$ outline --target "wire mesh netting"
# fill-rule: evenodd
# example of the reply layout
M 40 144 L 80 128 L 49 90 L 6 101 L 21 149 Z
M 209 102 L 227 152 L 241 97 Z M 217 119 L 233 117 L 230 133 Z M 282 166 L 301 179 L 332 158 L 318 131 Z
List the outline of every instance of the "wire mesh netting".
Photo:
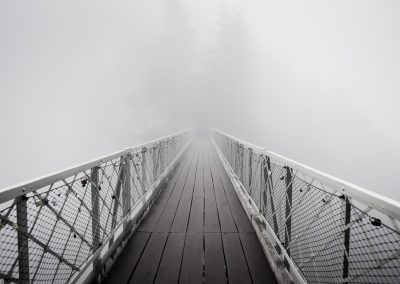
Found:
M 185 132 L 180 134 L 156 141 L 145 146 L 131 149 L 127 153 L 77 173 L 72 176 L 68 176 L 1 204 L 0 211 L 0 283 L 38 283 L 42 282 L 61 283 L 67 283 L 98 250 L 133 207 L 177 156 L 188 141 L 189 133 Z
M 234 172 L 253 200 L 284 248 L 303 276 L 310 283 L 400 283 L 400 236 L 397 221 L 331 188 L 322 182 L 311 178 L 302 173 L 291 168 L 280 161 L 274 160 L 262 151 L 254 149 L 238 140 L 219 132 L 214 132 L 214 141 Z

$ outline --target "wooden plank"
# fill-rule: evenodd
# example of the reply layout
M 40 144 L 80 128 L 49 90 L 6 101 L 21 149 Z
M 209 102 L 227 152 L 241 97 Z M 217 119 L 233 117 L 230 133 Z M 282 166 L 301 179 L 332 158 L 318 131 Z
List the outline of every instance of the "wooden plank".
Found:
M 187 231 L 192 233 L 195 232 L 203 232 L 204 220 L 204 189 L 203 185 L 204 179 L 204 152 L 202 149 L 199 153 L 199 157 L 197 169 L 196 174 L 194 189 L 191 208 L 188 226 Z
M 195 157 L 195 164 L 191 168 L 187 179 L 184 188 L 182 195 L 179 202 L 178 208 L 177 208 L 173 223 L 170 232 L 180 232 L 185 233 L 187 229 L 192 201 L 194 185 L 198 160 L 198 155 L 196 152 Z
M 214 188 L 217 206 L 221 228 L 221 232 L 237 232 L 237 230 L 231 211 L 225 192 L 221 179 L 221 168 L 216 165 L 214 154 L 214 151 L 210 151 L 210 155 L 210 159 L 209 159 Z
M 277 283 L 252 227 L 244 211 L 231 183 L 214 151 L 202 144 L 198 144 L 189 152 L 187 157 L 177 169 L 166 188 L 161 193 L 143 223 L 146 229 L 157 231 L 151 234 L 147 232 L 136 232 L 119 257 L 106 279 L 106 283 L 154 283 L 222 283 L 226 282 L 235 283 Z M 229 233 L 221 235 L 220 231 Z
M 185 233 L 170 233 L 166 244 L 158 270 L 155 281 L 155 283 L 178 283 L 180 271 L 182 256 L 185 240 Z
M 208 160 L 209 158 L 206 150 L 204 161 L 204 192 L 205 196 L 204 200 L 205 204 L 204 209 L 204 232 L 221 232 L 219 218 L 216 202 L 213 184 L 212 180 L 211 171 Z
M 136 232 L 128 242 L 112 267 L 106 278 L 103 283 L 107 284 L 123 283 L 127 283 L 143 251 L 150 236 L 150 233 L 144 232 Z
M 262 248 L 255 233 L 240 233 L 239 235 L 248 264 L 249 269 L 252 277 L 253 283 L 257 284 L 266 283 L 277 283 L 275 276 L 265 256 Z
M 225 192 L 231 211 L 233 217 L 238 231 L 241 232 L 255 232 L 241 204 L 234 189 L 232 184 L 221 163 L 218 157 L 214 157 L 216 158 L 217 165 L 220 169 L 222 183 L 224 188 Z
M 184 169 L 182 175 L 178 179 L 177 183 L 173 190 L 163 211 L 154 229 L 154 232 L 170 232 L 171 226 L 173 222 L 179 202 L 181 198 L 182 194 L 190 169 L 193 165 L 193 159 L 195 155 L 191 154 L 190 162 Z
M 170 196 L 173 190 L 176 185 L 178 179 L 182 174 L 189 159 L 187 156 L 180 164 L 169 181 L 167 183 L 161 190 L 159 195 L 152 206 L 146 217 L 142 222 L 137 231 L 151 232 L 153 231 L 161 215 Z
M 229 283 L 235 284 L 236 283 L 240 284 L 251 283 L 252 282 L 245 256 L 241 245 L 238 233 L 229 233 L 225 234 L 222 234 L 223 245 L 226 261 L 227 271 Z
M 205 283 L 227 283 L 226 273 L 225 268 L 225 263 L 223 250 L 221 238 L 221 233 L 204 233 L 204 240 L 205 254 L 204 259 L 205 279 Z
M 236 232 L 238 231 L 229 205 L 226 197 L 224 192 L 224 188 L 221 180 L 217 180 L 216 183 L 217 184 L 216 189 L 216 197 L 221 228 L 221 232 Z
M 185 242 L 181 268 L 179 283 L 191 283 L 189 284 L 203 283 L 203 233 L 197 233 L 195 234 L 187 234 Z
M 155 278 L 160 261 L 168 235 L 167 233 L 152 233 L 150 238 L 140 259 L 135 270 L 134 271 L 129 283 L 135 284 L 139 283 L 144 284 L 149 283 L 153 283 Z

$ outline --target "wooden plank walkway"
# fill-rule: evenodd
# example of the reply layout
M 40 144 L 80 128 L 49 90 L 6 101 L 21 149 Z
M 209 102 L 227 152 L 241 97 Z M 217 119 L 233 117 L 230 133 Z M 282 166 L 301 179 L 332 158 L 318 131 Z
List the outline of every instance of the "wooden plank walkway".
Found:
M 147 216 L 129 241 L 105 279 L 105 283 L 261 283 L 277 283 L 262 250 L 255 233 L 237 197 L 233 187 L 210 141 L 206 140 L 197 140 L 191 147 L 172 177 L 163 189 Z

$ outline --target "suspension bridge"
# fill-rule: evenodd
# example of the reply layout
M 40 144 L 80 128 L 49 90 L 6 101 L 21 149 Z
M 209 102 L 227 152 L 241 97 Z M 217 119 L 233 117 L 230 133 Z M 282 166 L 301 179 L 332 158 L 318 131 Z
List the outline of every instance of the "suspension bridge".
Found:
M 130 148 L 30 181 L 0 190 L 0 283 L 400 283 L 400 203 L 214 129 L 206 135 L 197 135 L 191 129 L 141 145 Z

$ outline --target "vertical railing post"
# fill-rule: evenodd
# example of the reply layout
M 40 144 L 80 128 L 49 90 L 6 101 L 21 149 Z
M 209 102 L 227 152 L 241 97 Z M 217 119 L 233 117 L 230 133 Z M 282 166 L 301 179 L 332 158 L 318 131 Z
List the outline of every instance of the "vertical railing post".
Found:
M 118 211 L 120 203 L 123 198 L 123 196 L 121 199 L 121 193 L 124 189 L 125 177 L 125 168 L 126 158 L 121 156 L 120 161 L 119 171 L 117 183 L 115 189 L 115 193 L 114 197 L 115 202 L 113 204 L 112 223 L 111 228 L 114 229 L 118 221 Z M 124 205 L 123 204 L 122 207 L 123 213 L 125 209 Z
M 240 156 L 240 150 L 239 145 L 236 141 L 235 143 L 235 171 L 236 175 L 240 178 L 240 172 L 239 168 L 240 162 L 239 164 Z
M 178 147 L 177 143 L 177 139 L 175 137 L 172 142 L 173 144 L 173 151 L 171 156 L 170 163 L 171 163 L 174 158 L 175 154 L 177 151 L 177 145 Z
M 239 168 L 238 164 L 239 166 L 239 145 L 236 141 L 235 143 L 235 167 L 234 171 L 235 169 L 235 174 L 239 177 L 240 175 Z
M 288 248 L 290 240 L 291 240 L 291 224 L 292 196 L 292 179 L 293 181 L 292 173 L 292 169 L 286 166 L 286 180 L 285 178 L 286 184 L 286 206 L 285 215 L 286 223 L 285 238 L 285 242 L 284 244 L 287 251 L 288 255 L 290 255 L 290 249 Z
M 99 207 L 99 189 L 98 191 L 99 183 L 99 167 L 97 166 L 93 168 L 92 167 L 91 174 L 91 193 L 92 215 L 92 234 L 93 252 L 95 252 L 99 247 L 100 242 L 100 238 Z
M 157 157 L 158 169 L 160 175 L 163 171 L 162 164 L 162 144 L 164 143 L 159 143 L 157 147 L 158 149 L 158 159 Z
M 130 163 L 132 158 L 130 154 L 125 157 L 123 167 L 124 174 L 123 175 L 124 180 L 123 185 L 122 195 L 123 205 L 123 210 L 124 216 L 130 211 L 131 205 L 131 172 Z
M 252 165 L 253 153 L 251 148 L 248 148 L 249 157 L 248 166 L 248 186 L 250 193 L 251 196 L 252 194 Z
M 244 177 L 243 173 L 244 167 L 244 147 L 241 143 L 240 145 L 240 179 L 243 185 L 244 183 Z
M 238 166 L 238 162 L 239 152 L 238 144 L 235 140 L 234 145 L 234 171 L 237 176 L 239 176 Z
M 171 148 L 170 144 L 170 140 L 167 140 L 166 143 L 166 154 L 165 167 L 167 167 L 169 162 L 171 149 L 169 148 Z
M 166 153 L 165 158 L 166 156 L 165 163 L 165 167 L 167 167 L 169 162 L 170 156 L 170 142 L 168 139 L 166 142 Z
M 230 151 L 231 149 L 230 162 L 231 166 L 233 166 L 233 159 L 234 161 L 233 156 L 233 142 L 231 139 L 230 144 Z
M 261 161 L 260 162 L 260 206 L 260 210 L 259 210 L 264 216 L 265 218 L 266 214 L 264 213 L 266 213 L 267 203 L 267 194 L 266 196 L 267 190 L 267 181 L 265 173 L 266 164 L 266 160 L 264 156 L 262 156 L 264 155 L 260 156 Z
M 153 181 L 155 181 L 157 179 L 158 175 L 157 171 L 158 167 L 157 154 L 157 147 L 153 145 L 152 150 L 153 148 Z
M 29 283 L 30 276 L 29 267 L 29 247 L 27 234 L 28 228 L 28 222 L 27 201 L 27 197 L 24 195 L 17 199 L 17 205 L 16 203 L 17 211 L 18 241 L 18 254 L 19 274 L 19 278 L 20 282 L 25 283 Z
M 350 240 L 350 226 L 347 226 L 350 224 L 351 218 L 351 205 L 350 198 L 344 195 L 341 197 L 342 201 L 342 212 L 341 217 L 344 230 L 344 240 L 343 238 L 344 243 L 343 264 L 343 279 L 344 279 L 348 278 L 349 274 L 349 262 Z M 343 282 L 346 283 L 348 282 Z
M 238 147 L 239 151 L 239 158 L 238 162 L 239 172 L 239 180 L 242 182 L 243 181 L 242 178 L 243 162 L 242 164 L 242 145 L 240 144 L 238 144 L 239 148 Z
M 99 207 L 99 169 L 101 169 L 97 166 L 91 169 L 91 194 L 92 216 L 92 234 L 93 254 L 100 246 L 100 223 L 99 212 L 100 214 Z M 101 268 L 99 264 L 100 260 L 100 256 L 96 256 L 98 257 L 93 261 L 93 269 L 95 272 L 96 277 L 94 283 L 99 283 L 99 275 L 101 279 Z
M 147 184 L 146 179 L 146 153 L 147 149 L 145 148 L 143 148 L 141 152 L 142 156 L 141 165 L 141 183 L 142 191 L 145 192 L 147 191 L 146 184 Z
M 240 147 L 239 143 L 234 144 L 236 145 L 236 173 L 240 180 Z
M 234 168 L 235 162 L 235 145 L 233 140 L 229 141 L 231 142 L 231 167 Z
M 267 192 L 269 191 L 270 200 L 271 208 L 273 223 L 273 228 L 276 235 L 279 239 L 279 229 L 278 225 L 276 212 L 274 198 L 273 191 L 274 193 L 273 186 L 273 185 L 271 173 L 272 173 L 271 168 L 270 158 L 266 156 L 265 155 L 265 160 L 266 166 L 263 168 L 264 170 L 265 187 L 264 194 L 264 203 L 266 207 L 268 203 Z

